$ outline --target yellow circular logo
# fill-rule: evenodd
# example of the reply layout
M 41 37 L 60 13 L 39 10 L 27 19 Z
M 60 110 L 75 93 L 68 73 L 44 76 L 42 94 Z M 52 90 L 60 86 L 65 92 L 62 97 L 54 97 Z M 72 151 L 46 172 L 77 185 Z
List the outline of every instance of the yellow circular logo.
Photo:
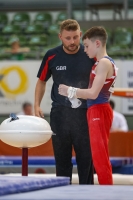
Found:
M 2 96 L 4 96 L 13 97 L 15 96 L 23 93 L 27 90 L 28 86 L 28 77 L 24 70 L 18 66 L 9 66 L 11 67 L 1 69 L 0 72 L 0 88 L 5 95 Z M 11 87 L 7 80 L 8 75 L 12 72 L 16 72 L 18 74 L 19 78 L 19 80 L 20 80 L 18 85 L 13 89 Z M 15 80 L 12 81 L 15 82 Z

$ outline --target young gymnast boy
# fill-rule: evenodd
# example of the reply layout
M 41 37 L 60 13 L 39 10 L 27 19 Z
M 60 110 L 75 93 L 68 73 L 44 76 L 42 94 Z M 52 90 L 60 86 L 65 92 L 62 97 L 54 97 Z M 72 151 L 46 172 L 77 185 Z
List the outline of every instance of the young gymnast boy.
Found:
M 66 96 L 70 99 L 73 104 L 72 106 L 74 107 L 75 101 L 77 105 L 77 98 L 87 99 L 87 108 L 88 106 L 87 116 L 89 127 L 90 139 L 91 147 L 93 162 L 98 178 L 99 184 L 108 185 L 113 185 L 112 173 L 112 169 L 109 158 L 108 148 L 109 134 L 112 122 L 113 116 L 112 110 L 109 104 L 109 100 L 110 96 L 113 91 L 114 84 L 116 79 L 117 69 L 113 60 L 113 59 L 108 56 L 106 50 L 107 34 L 104 28 L 100 27 L 92 27 L 84 34 L 82 39 L 84 44 L 84 50 L 90 58 L 96 58 L 96 61 L 92 69 L 90 76 L 90 80 L 88 89 L 83 89 L 71 87 L 61 84 L 58 90 L 60 95 Z

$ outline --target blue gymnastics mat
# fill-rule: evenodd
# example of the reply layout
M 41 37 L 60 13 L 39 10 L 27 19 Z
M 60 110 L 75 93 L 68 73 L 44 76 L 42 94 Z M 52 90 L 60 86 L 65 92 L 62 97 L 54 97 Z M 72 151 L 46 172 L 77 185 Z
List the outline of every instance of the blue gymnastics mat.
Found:
M 0 200 L 133 200 L 133 187 L 131 186 L 106 186 L 78 185 L 69 185 L 67 186 L 59 187 L 40 190 L 29 192 L 18 194 L 8 195 L 0 197 Z
M 18 193 L 31 191 L 43 189 L 60 186 L 69 185 L 70 183 L 70 178 L 66 177 L 54 177 L 44 178 L 32 177 L 28 177 L 20 176 L 22 177 L 10 176 L 0 176 L 0 196 L 8 194 Z

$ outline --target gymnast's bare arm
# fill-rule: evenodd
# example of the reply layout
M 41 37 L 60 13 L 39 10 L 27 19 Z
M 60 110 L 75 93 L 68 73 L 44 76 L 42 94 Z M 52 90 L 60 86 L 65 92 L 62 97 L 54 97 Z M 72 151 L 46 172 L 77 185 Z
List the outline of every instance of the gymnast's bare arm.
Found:
M 111 77 L 113 74 L 113 68 L 111 62 L 108 60 L 103 58 L 103 59 L 100 60 L 95 70 L 96 74 L 96 75 L 91 88 L 87 89 L 80 89 L 78 88 L 76 92 L 76 98 L 89 99 L 96 99 L 102 88 L 106 79 L 107 78 Z M 59 88 L 59 94 L 64 96 L 68 96 L 67 92 L 69 87 L 65 85 L 60 85 Z

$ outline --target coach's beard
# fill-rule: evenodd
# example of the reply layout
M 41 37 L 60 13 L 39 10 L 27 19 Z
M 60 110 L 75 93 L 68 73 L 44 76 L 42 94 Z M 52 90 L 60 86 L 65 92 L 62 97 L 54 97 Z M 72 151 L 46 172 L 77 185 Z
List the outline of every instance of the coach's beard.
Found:
M 76 45 L 65 46 L 63 43 L 63 48 L 70 52 L 75 52 L 77 49 L 77 52 L 79 48 L 79 44 L 78 46 Z M 75 48 L 73 49 L 70 48 L 73 47 L 75 46 Z

